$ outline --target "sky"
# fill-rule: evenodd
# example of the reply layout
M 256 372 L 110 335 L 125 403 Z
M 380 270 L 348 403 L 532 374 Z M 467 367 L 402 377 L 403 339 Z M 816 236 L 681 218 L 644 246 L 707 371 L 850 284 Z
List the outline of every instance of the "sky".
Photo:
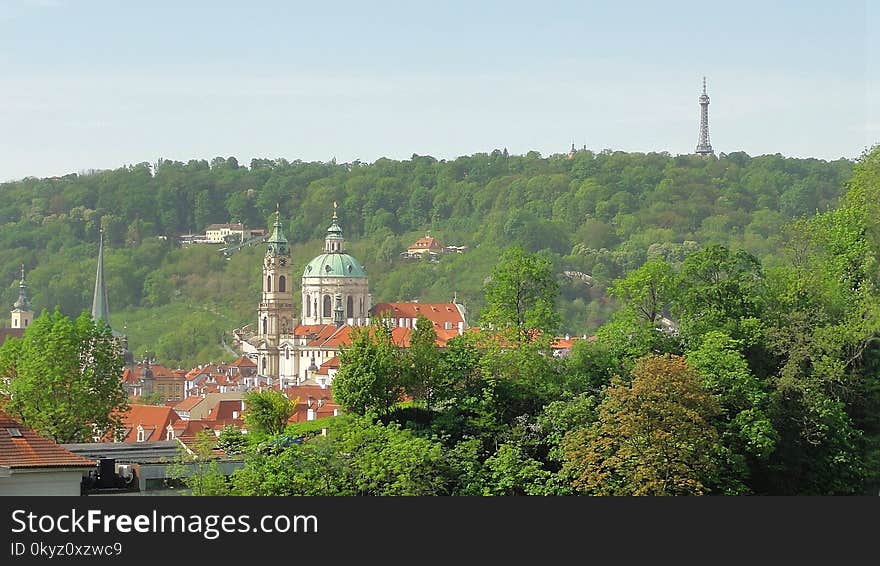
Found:
M 505 148 L 512 154 L 566 152 L 570 146 L 640 152 L 664 151 L 674 155 L 694 152 L 699 130 L 699 97 L 703 75 L 707 77 L 711 142 L 717 153 L 743 152 L 826 159 L 855 158 L 880 140 L 880 8 L 867 0 L 698 2 L 486 1 L 381 2 L 199 1 L 0 0 L 0 181 L 119 167 L 134 163 L 235 156 L 245 166 L 254 157 L 346 162 L 429 155 L 442 159 Z

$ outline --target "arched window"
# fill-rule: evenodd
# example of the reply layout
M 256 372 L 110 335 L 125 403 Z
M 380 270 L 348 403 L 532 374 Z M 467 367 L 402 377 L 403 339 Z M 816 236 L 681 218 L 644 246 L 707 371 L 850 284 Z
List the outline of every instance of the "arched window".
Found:
M 349 296 L 347 299 L 346 306 L 346 313 L 347 313 L 346 317 L 349 318 L 354 318 L 354 306 L 353 297 Z
M 265 375 L 267 368 L 267 359 L 265 358 L 263 358 L 262 363 L 262 370 Z
M 263 330 L 262 334 L 267 336 L 268 332 L 268 318 L 264 318 L 263 321 Z
M 282 274 L 279 278 L 279 287 L 278 291 L 282 293 L 287 291 L 286 290 L 286 277 Z
M 317 298 L 315 298 L 313 304 L 313 309 L 314 315 L 317 319 L 318 313 L 318 311 Z
M 329 294 L 324 296 L 323 301 L 323 317 L 332 317 L 332 311 L 331 298 Z
M 272 279 L 270 274 L 268 277 L 267 275 L 267 292 L 272 292 Z
M 305 300 L 306 313 L 306 317 L 309 318 L 311 317 L 311 299 L 310 299 L 307 294 Z
M 364 300 L 362 297 L 360 300 L 360 316 L 363 317 L 365 316 L 364 307 Z

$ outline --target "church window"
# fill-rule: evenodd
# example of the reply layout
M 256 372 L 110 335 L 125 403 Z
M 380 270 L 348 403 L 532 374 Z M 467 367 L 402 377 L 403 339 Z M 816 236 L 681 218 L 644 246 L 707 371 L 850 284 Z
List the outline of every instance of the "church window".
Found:
M 332 316 L 331 296 L 330 298 L 330 294 L 324 295 L 323 304 L 323 317 L 328 317 Z
M 285 359 L 289 360 L 290 358 L 290 352 L 289 348 L 285 348 Z
M 306 317 L 310 318 L 311 316 L 311 301 L 310 299 L 307 295 L 305 300 L 306 312 Z
M 272 292 L 272 279 L 270 274 L 268 277 L 267 275 L 267 292 Z
M 279 289 L 278 289 L 280 293 L 286 292 L 286 277 L 282 274 L 279 278 Z
M 269 334 L 268 333 L 268 318 L 264 318 L 263 321 L 263 335 Z
M 354 316 L 353 297 L 349 296 L 347 299 L 346 310 L 347 314 L 347 318 L 353 318 Z

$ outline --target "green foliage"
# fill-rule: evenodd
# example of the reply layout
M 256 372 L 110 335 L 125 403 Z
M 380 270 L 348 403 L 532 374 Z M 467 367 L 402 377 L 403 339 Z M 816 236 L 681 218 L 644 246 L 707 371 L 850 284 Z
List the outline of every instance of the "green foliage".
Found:
M 190 495 L 197 496 L 215 496 L 228 495 L 230 491 L 230 486 L 225 475 L 220 468 L 217 457 L 213 451 L 218 444 L 218 440 L 211 431 L 201 431 L 196 434 L 191 450 L 181 448 L 177 460 L 168 469 L 168 478 L 181 482 L 189 491 Z
M 522 248 L 513 247 L 506 250 L 485 288 L 486 308 L 481 317 L 482 323 L 487 324 L 494 330 L 510 336 L 521 343 L 530 342 L 536 332 L 554 337 L 558 329 L 560 320 L 555 304 L 558 293 L 558 287 L 549 260 L 526 253 Z
M 226 425 L 221 431 L 217 441 L 217 447 L 229 455 L 241 454 L 248 445 L 248 438 L 239 428 L 233 425 Z
M 89 314 L 84 312 L 74 321 L 56 309 L 54 313 L 43 312 L 26 330 L 22 338 L 7 340 L 0 349 L 0 385 L 0 399 L 3 409 L 40 433 L 62 443 L 91 441 L 92 437 L 115 433 L 121 423 L 121 414 L 127 410 L 127 399 L 121 381 L 123 362 L 120 348 L 107 325 L 93 322 Z
M 244 412 L 244 421 L 248 432 L 256 437 L 273 436 L 283 432 L 295 407 L 295 401 L 289 399 L 278 391 L 272 389 L 263 391 L 251 391 L 246 394 L 244 399 L 246 408 Z
M 445 465 L 440 444 L 421 438 L 393 423 L 386 426 L 362 417 L 347 416 L 335 419 L 326 436 L 316 436 L 304 442 L 294 443 L 277 453 L 264 454 L 248 459 L 245 467 L 233 474 L 234 494 L 245 495 L 397 495 L 401 496 L 442 495 L 446 493 Z
M 718 474 L 718 434 L 710 422 L 720 410 L 713 398 L 701 388 L 698 376 L 687 365 L 683 358 L 667 356 L 647 356 L 638 361 L 633 369 L 633 378 L 630 384 L 616 378 L 607 389 L 599 409 L 599 418 L 593 425 L 570 432 L 564 440 L 565 473 L 573 478 L 573 487 L 585 493 L 599 495 L 697 495 L 706 493 Z
M 392 339 L 390 327 L 381 324 L 351 329 L 351 344 L 340 352 L 340 369 L 334 378 L 333 387 L 334 400 L 345 410 L 360 415 L 375 412 L 384 413 L 400 400 L 403 383 L 403 370 L 402 356 Z

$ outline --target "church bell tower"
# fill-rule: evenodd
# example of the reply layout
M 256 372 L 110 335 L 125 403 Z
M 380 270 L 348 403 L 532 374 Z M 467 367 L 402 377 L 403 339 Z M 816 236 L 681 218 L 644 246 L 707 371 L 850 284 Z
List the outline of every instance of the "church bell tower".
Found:
M 258 374 L 270 377 L 275 384 L 280 377 L 280 363 L 279 345 L 282 338 L 293 333 L 298 322 L 293 301 L 290 247 L 281 227 L 280 214 L 276 209 L 276 216 L 272 234 L 267 241 L 267 250 L 263 262 L 261 299 L 258 309 Z

